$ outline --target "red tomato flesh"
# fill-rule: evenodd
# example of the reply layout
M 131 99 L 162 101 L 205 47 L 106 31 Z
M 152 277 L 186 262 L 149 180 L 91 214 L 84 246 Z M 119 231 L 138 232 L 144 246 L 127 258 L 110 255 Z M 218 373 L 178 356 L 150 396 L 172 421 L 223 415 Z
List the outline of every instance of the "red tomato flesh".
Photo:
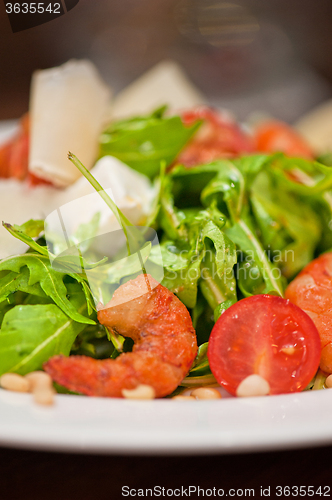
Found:
M 294 157 L 299 157 L 311 160 L 313 160 L 314 156 L 312 150 L 302 137 L 293 129 L 285 123 L 272 120 L 264 122 L 258 126 L 254 134 L 254 139 L 256 150 L 262 152 L 268 153 L 279 152 L 284 152 L 287 156 Z
M 189 125 L 200 119 L 204 122 L 198 132 L 190 142 L 179 155 L 177 162 L 188 167 L 206 163 L 223 158 L 232 158 L 240 156 L 242 154 L 250 154 L 254 152 L 254 148 L 250 137 L 244 133 L 236 122 L 227 117 L 223 113 L 218 112 L 206 107 L 200 107 L 186 112 L 182 115 L 183 123 Z
M 276 296 L 268 295 L 256 295 L 251 297 L 241 300 L 225 311 L 216 323 L 210 335 L 208 351 L 208 357 L 211 370 L 217 381 L 229 392 L 234 395 L 240 382 L 250 375 L 257 374 L 267 380 L 270 386 L 270 394 L 277 394 L 301 391 L 306 387 L 315 374 L 319 365 L 321 348 L 319 334 L 312 320 L 304 311 L 287 300 Z

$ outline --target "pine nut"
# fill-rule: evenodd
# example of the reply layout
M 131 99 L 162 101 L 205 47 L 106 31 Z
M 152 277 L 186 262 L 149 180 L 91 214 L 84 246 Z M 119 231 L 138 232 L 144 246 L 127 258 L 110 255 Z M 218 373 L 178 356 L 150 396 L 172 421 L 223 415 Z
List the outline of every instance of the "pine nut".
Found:
M 332 388 L 332 374 L 330 375 L 326 378 L 325 385 L 328 388 Z
M 19 392 L 29 392 L 30 390 L 30 382 L 20 375 L 13 373 L 6 373 L 1 376 L 0 380 L 0 384 L 2 388 L 12 391 Z
M 33 392 L 34 399 L 37 404 L 44 405 L 52 405 L 54 402 L 55 390 L 54 392 L 53 388 L 47 387 L 43 386 L 45 387 L 37 387 Z
M 195 388 L 191 393 L 191 396 L 195 397 L 197 399 L 219 399 L 222 397 L 220 393 L 217 389 L 205 387 Z
M 31 391 L 34 392 L 36 388 L 52 388 L 53 384 L 52 379 L 49 374 L 43 371 L 33 371 L 35 372 L 31 372 L 25 376 L 25 379 L 29 381 L 31 387 Z
M 174 400 L 181 400 L 185 401 L 192 400 L 196 400 L 196 398 L 190 395 L 191 396 L 182 395 L 178 395 L 171 398 Z
M 254 374 L 245 378 L 239 385 L 236 391 L 236 395 L 239 397 L 245 397 L 264 396 L 270 394 L 270 387 L 267 381 L 262 377 L 258 375 Z
M 155 397 L 155 392 L 154 388 L 148 385 L 142 384 L 138 386 L 134 389 L 122 389 L 122 394 L 124 398 L 129 399 L 154 399 Z

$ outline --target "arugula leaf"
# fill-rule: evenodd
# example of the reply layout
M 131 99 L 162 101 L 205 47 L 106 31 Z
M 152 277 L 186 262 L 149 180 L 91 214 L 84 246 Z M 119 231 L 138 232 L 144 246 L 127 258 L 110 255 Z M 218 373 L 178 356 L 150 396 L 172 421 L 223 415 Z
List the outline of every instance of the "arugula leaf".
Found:
M 44 221 L 36 220 L 29 220 L 28 222 L 20 226 L 16 225 L 11 225 L 7 223 L 3 223 L 3 226 L 15 237 L 26 243 L 31 248 L 46 257 L 50 257 L 54 258 L 54 255 L 49 252 L 47 246 L 41 245 L 32 238 L 40 235 L 40 233 L 44 228 Z M 66 271 L 67 274 L 81 284 L 87 301 L 89 314 L 90 316 L 95 308 L 91 291 L 85 280 L 87 278 L 79 273 L 70 272 L 75 268 L 79 270 L 92 268 L 100 264 L 100 262 L 93 264 L 88 264 L 83 258 L 78 260 L 75 254 L 71 260 L 70 255 L 66 255 L 65 257 L 60 257 L 61 265 L 61 269 Z M 1 283 L 0 285 L 0 297 L 1 295 Z M 93 231 L 96 230 L 94 226 Z
M 282 296 L 283 292 L 280 273 L 279 269 L 270 262 L 265 251 L 255 233 L 249 210 L 248 196 L 249 198 L 248 186 L 245 181 L 245 177 L 250 178 L 249 186 L 254 180 L 254 176 L 259 174 L 269 164 L 264 156 L 253 156 L 252 161 L 247 157 L 237 161 L 237 165 L 242 160 L 241 166 L 241 170 L 237 168 L 233 162 L 225 161 L 220 162 L 221 168 L 219 172 L 209 183 L 203 190 L 201 196 L 203 203 L 207 206 L 211 205 L 213 202 L 217 204 L 218 208 L 227 213 L 230 219 L 230 224 L 225 228 L 225 232 L 232 242 L 245 254 L 249 254 L 256 264 L 265 283 L 265 287 L 261 293 L 275 293 Z
M 161 252 L 165 269 L 165 275 L 162 284 L 178 295 L 181 300 L 190 308 L 195 307 L 199 284 L 207 301 L 213 309 L 222 301 L 230 299 L 236 301 L 236 287 L 233 272 L 233 267 L 236 262 L 236 253 L 235 246 L 220 228 L 225 222 L 224 218 L 218 216 L 219 227 L 215 222 L 215 212 L 211 210 L 194 210 L 183 212 L 181 231 L 187 235 L 187 239 L 164 240 L 161 245 Z
M 201 220 L 201 214 L 196 212 L 188 217 L 183 212 L 183 219 L 181 227 L 170 231 L 177 236 L 172 242 L 168 241 L 162 243 L 161 248 L 165 247 L 169 253 L 165 255 L 165 251 L 163 252 L 166 258 L 164 278 L 162 284 L 178 295 L 181 301 L 189 308 L 193 308 L 196 304 L 201 263 L 204 256 L 204 245 L 201 239 L 201 230 L 206 222 Z M 173 260 L 170 252 L 174 254 Z M 186 237 L 181 237 L 182 234 Z
M 0 262 L 0 270 L 7 270 L 19 273 L 22 267 L 28 266 L 30 274 L 28 285 L 31 286 L 38 283 L 43 291 L 59 306 L 62 311 L 75 321 L 81 323 L 94 324 L 95 322 L 79 313 L 67 298 L 67 289 L 63 282 L 65 274 L 59 272 L 54 270 L 51 265 L 48 257 L 34 253 L 29 253 L 21 255 L 15 256 L 4 259 Z M 0 296 L 3 294 L 0 288 Z
M 5 314 L 12 308 L 12 305 L 7 302 L 4 301 L 0 303 L 0 326 L 2 322 Z
M 194 376 L 196 377 L 202 375 L 211 374 L 211 372 L 207 355 L 208 347 L 208 342 L 206 342 L 199 346 L 197 354 L 189 373 L 189 376 Z
M 185 214 L 174 206 L 174 199 L 172 191 L 173 186 L 172 179 L 169 175 L 164 180 L 161 187 L 160 204 L 160 210 L 158 220 L 161 227 L 172 240 L 187 240 L 188 235 L 183 223 L 186 217 Z
M 218 384 L 210 369 L 207 355 L 208 345 L 208 341 L 199 346 L 197 355 L 191 368 L 189 373 L 185 379 L 181 382 L 180 386 L 185 387 L 193 387 L 203 385 L 213 385 Z
M 214 222 L 210 221 L 205 226 L 202 232 L 202 239 L 205 244 L 205 254 L 202 263 L 202 280 L 200 284 L 202 292 L 210 306 L 214 310 L 222 303 L 230 300 L 233 304 L 237 301 L 236 292 L 236 284 L 233 269 L 237 261 L 236 249 L 234 244 L 227 236 Z M 210 251 L 205 240 L 210 240 L 213 244 L 214 252 Z
M 30 275 L 28 267 L 23 267 L 21 273 L 14 272 L 10 272 L 0 279 L 0 302 L 6 300 L 9 295 L 14 293 L 17 291 L 21 291 L 28 294 L 35 295 L 39 297 L 45 298 L 47 296 L 38 283 L 31 285 L 29 283 L 29 279 Z
M 283 296 L 283 287 L 281 274 L 279 268 L 270 262 L 266 253 L 256 236 L 250 222 L 243 219 L 241 219 L 230 228 L 226 229 L 226 233 L 235 244 L 246 254 L 250 253 L 253 258 L 249 260 L 254 260 L 264 281 L 265 286 L 260 293 L 271 294 L 275 293 L 278 295 Z M 244 294 L 247 296 L 252 294 L 252 292 Z
M 200 274 L 201 257 L 198 255 L 197 257 L 193 256 L 186 268 L 176 271 L 169 268 L 171 267 L 165 269 L 164 277 L 161 284 L 177 295 L 180 299 L 187 307 L 192 308 L 195 306 L 197 298 L 198 284 L 197 284 Z
M 230 299 L 236 302 L 236 287 L 233 272 L 233 267 L 236 261 L 236 251 L 234 245 L 222 230 L 226 222 L 226 218 L 218 209 L 214 202 L 205 210 L 199 208 L 199 203 L 192 202 L 195 208 L 180 210 L 174 206 L 174 199 L 178 198 L 179 202 L 186 204 L 185 196 L 199 198 L 202 186 L 210 181 L 220 172 L 221 164 L 217 162 L 206 166 L 188 170 L 180 166 L 174 169 L 165 180 L 161 196 L 161 210 L 159 216 L 159 223 L 166 233 L 167 237 L 161 246 L 165 269 L 165 275 L 162 284 L 178 295 L 188 308 L 195 307 L 199 284 L 210 306 L 214 309 L 220 302 Z
M 197 332 L 197 328 L 199 320 L 203 313 L 206 307 L 206 302 L 205 300 L 202 296 L 198 296 L 196 303 L 194 307 L 191 312 L 193 328 L 196 330 L 196 334 L 198 337 Z
M 315 214 L 319 216 L 322 230 L 321 238 L 320 239 L 317 250 L 317 253 L 321 253 L 331 249 L 332 247 L 332 222 L 331 224 L 332 216 L 332 191 L 327 191 L 320 196 L 312 197 L 308 202 L 315 213 Z
M 236 270 L 237 278 L 237 284 L 240 290 L 244 297 L 249 297 L 249 296 L 263 293 L 266 289 L 266 284 L 262 274 L 261 269 L 257 264 L 255 260 L 250 257 L 246 256 L 245 260 L 241 261 L 238 265 Z M 220 311 L 221 314 L 224 311 Z
M 214 310 L 214 322 L 216 323 L 219 318 L 228 308 L 232 306 L 235 302 L 234 300 L 226 300 L 226 301 L 219 304 Z
M 291 278 L 307 265 L 313 259 L 315 249 L 319 242 L 322 232 L 322 225 L 319 217 L 301 197 L 278 188 L 267 175 L 263 175 L 258 178 L 253 187 L 251 195 L 251 201 L 255 218 L 261 233 L 261 238 L 266 248 L 270 248 L 275 254 L 275 261 L 279 261 L 284 276 Z
M 185 387 L 192 387 L 203 386 L 214 385 L 218 385 L 217 381 L 212 373 L 208 374 L 195 377 L 193 376 L 189 376 L 185 377 L 180 384 L 180 386 Z
M 172 182 L 172 195 L 175 205 L 180 208 L 195 207 L 203 208 L 201 201 L 201 193 L 204 188 L 223 168 L 223 161 L 216 161 L 189 169 L 181 165 L 175 166 L 170 172 L 168 177 Z
M 192 136 L 198 129 L 202 122 L 197 122 L 190 126 L 185 126 L 179 116 L 164 117 L 164 112 L 166 108 L 161 108 L 148 116 L 144 117 L 138 117 L 113 123 L 105 130 L 100 139 L 100 157 L 107 155 L 113 156 L 119 159 L 132 168 L 152 178 L 159 174 L 160 166 L 160 162 L 164 161 L 168 167 L 176 157 Z
M 204 206 L 208 206 L 213 202 L 215 202 L 220 210 L 227 213 L 233 224 L 240 219 L 243 207 L 244 207 L 245 187 L 245 179 L 241 173 L 231 161 L 224 160 L 219 162 L 220 164 L 220 170 L 218 173 L 203 190 L 201 194 L 201 198 Z
M 158 250 L 157 246 L 152 248 L 150 256 L 150 260 L 158 265 L 163 265 L 166 269 L 176 271 L 182 270 L 187 268 L 189 264 L 188 255 L 188 251 L 185 246 L 181 251 L 171 240 L 165 240 Z
M 76 337 L 86 326 L 83 322 L 78 323 L 68 316 L 55 304 L 37 304 L 35 305 L 18 305 L 6 312 L 3 319 L 0 334 L 0 374 L 11 371 L 24 375 L 34 370 L 41 369 L 44 362 L 54 355 L 59 354 L 69 355 L 70 350 Z M 76 284 L 68 285 L 68 295 L 71 306 L 81 317 L 87 310 L 87 305 L 80 286 Z
M 28 222 L 20 226 L 16 225 L 12 225 L 4 222 L 2 222 L 3 227 L 9 231 L 14 237 L 24 242 L 34 250 L 45 256 L 48 256 L 48 250 L 46 246 L 39 245 L 33 238 L 38 236 L 43 231 L 44 225 L 43 221 L 37 220 L 29 220 Z
M 15 231 L 19 231 L 24 233 L 24 234 L 33 238 L 40 236 L 40 235 L 44 230 L 44 220 L 41 220 L 31 219 L 25 223 L 21 225 L 18 225 L 14 224 L 13 227 Z
M 258 175 L 264 170 L 270 169 L 274 159 L 279 157 L 281 155 L 277 154 L 272 155 L 254 154 L 256 155 L 244 156 L 231 160 L 234 164 L 241 172 L 245 180 L 246 191 L 249 192 Z
M 310 196 L 323 193 L 332 189 L 332 169 L 329 167 L 315 161 L 311 161 L 299 158 L 290 158 L 281 154 L 273 156 L 271 174 L 273 174 L 280 184 L 282 188 L 292 192 L 306 196 Z
M 108 340 L 107 335 L 106 329 L 102 325 L 98 324 L 94 326 L 87 326 L 77 337 L 71 349 L 71 354 L 80 355 L 87 355 L 93 357 L 97 359 L 106 359 L 111 357 L 114 351 L 114 347 L 112 343 Z

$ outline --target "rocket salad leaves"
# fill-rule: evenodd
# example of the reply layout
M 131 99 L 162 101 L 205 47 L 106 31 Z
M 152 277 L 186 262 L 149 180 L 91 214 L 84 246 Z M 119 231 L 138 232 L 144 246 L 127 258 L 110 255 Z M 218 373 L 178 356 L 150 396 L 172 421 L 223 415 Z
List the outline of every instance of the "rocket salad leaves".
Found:
M 160 164 L 163 160 L 168 167 L 176 157 L 192 136 L 198 129 L 201 123 L 199 121 L 190 126 L 185 126 L 179 116 L 171 116 L 165 117 L 166 106 L 164 106 L 146 117 L 136 117 L 131 119 L 119 121 L 114 123 L 104 131 L 100 139 L 100 156 L 110 155 L 119 159 L 134 169 L 153 179 L 160 172 Z
M 78 334 L 90 325 L 97 328 L 93 302 L 87 284 L 82 276 L 71 273 L 67 274 L 54 270 L 51 265 L 47 247 L 34 240 L 43 231 L 43 221 L 31 220 L 21 226 L 4 225 L 11 234 L 29 245 L 30 249 L 27 253 L 3 259 L 0 264 L 0 374 L 11 371 L 23 374 L 42 368 L 42 364 L 51 356 L 57 354 L 63 354 L 68 355 Z
M 207 343 L 212 326 L 221 314 L 239 299 L 257 294 L 274 294 L 282 297 L 286 283 L 314 257 L 317 251 L 332 248 L 332 235 L 329 226 L 332 210 L 332 169 L 317 162 L 286 157 L 281 154 L 268 155 L 256 154 L 231 160 L 221 159 L 189 169 L 179 165 L 168 168 L 199 127 L 200 121 L 186 127 L 179 116 L 165 116 L 163 107 L 146 117 L 139 117 L 114 123 L 102 134 L 100 141 L 100 156 L 110 154 L 156 181 L 159 190 L 148 220 L 158 232 L 160 243 L 158 250 L 149 244 L 141 248 L 142 266 L 148 260 L 164 268 L 163 285 L 175 293 L 191 311 L 200 346 L 196 360 L 183 385 L 191 386 L 214 382 L 207 359 Z M 98 279 L 103 275 L 105 283 L 115 287 L 136 270 L 137 262 L 125 254 L 116 262 L 86 262 L 84 255 L 63 255 L 58 268 L 50 263 L 55 257 L 42 239 L 44 221 L 29 221 L 21 226 L 3 224 L 11 234 L 29 246 L 27 254 L 10 257 L 0 261 L 0 372 L 13 371 L 23 374 L 40 367 L 50 356 L 71 351 L 90 354 L 95 357 L 109 357 L 117 354 L 96 322 L 95 307 L 86 274 Z M 117 208 L 112 200 L 106 200 L 126 232 L 128 249 L 139 233 Z M 92 215 L 91 222 L 82 226 L 78 239 L 88 239 L 96 233 L 100 215 Z M 102 187 L 90 176 L 89 180 L 102 197 Z M 71 154 L 70 159 L 84 173 L 86 168 Z M 93 271 L 85 274 L 84 269 Z
M 19 275 L 22 267 L 26 277 L 26 267 L 29 271 L 29 279 L 22 282 L 27 288 L 18 288 L 27 293 L 33 293 L 35 290 L 34 285 L 39 284 L 41 290 L 66 314 L 75 321 L 79 323 L 94 324 L 94 321 L 87 317 L 80 314 L 77 310 L 67 298 L 67 290 L 63 280 L 65 276 L 64 274 L 54 270 L 51 265 L 48 257 L 35 253 L 27 253 L 22 255 L 11 257 L 3 260 L 0 264 L 0 270 L 8 270 Z M 10 293 L 13 293 L 13 285 L 5 286 L 2 283 L 8 281 L 7 274 L 0 282 L 0 287 L 2 291 L 2 300 L 6 299 Z M 18 277 L 21 283 L 22 279 Z
M 56 304 L 51 304 L 19 305 L 11 309 L 4 315 L 0 335 L 0 375 L 6 372 L 13 371 L 22 375 L 41 368 L 45 360 L 56 354 L 69 355 L 71 348 L 76 337 L 85 327 L 84 323 L 76 321 L 67 315 Z M 87 313 L 87 305 L 79 283 L 67 284 L 68 301 L 78 314 Z

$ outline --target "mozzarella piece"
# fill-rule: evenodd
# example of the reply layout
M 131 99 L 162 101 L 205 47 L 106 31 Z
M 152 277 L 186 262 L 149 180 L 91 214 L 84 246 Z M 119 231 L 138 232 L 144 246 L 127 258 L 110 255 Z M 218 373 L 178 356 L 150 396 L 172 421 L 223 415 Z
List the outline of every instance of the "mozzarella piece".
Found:
M 156 65 L 149 71 L 145 73 L 122 91 L 116 96 L 113 107 L 113 118 L 115 119 L 147 114 L 160 106 L 167 104 L 171 110 L 176 110 L 190 108 L 204 103 L 207 101 L 200 92 L 190 81 L 179 65 L 175 61 L 166 60 Z
M 29 167 L 30 172 L 44 179 L 51 181 L 57 186 L 68 186 L 78 179 L 81 174 L 67 159 L 68 151 L 72 151 L 88 169 L 92 167 L 98 152 L 98 142 L 99 136 L 109 116 L 109 110 L 111 95 L 110 90 L 102 80 L 93 64 L 86 60 L 77 61 L 72 60 L 59 67 L 35 72 L 32 77 L 31 98 L 30 107 L 31 131 Z
M 23 253 L 28 249 L 27 245 L 15 238 L 2 226 L 2 222 L 21 225 L 31 219 L 44 219 L 48 212 L 49 207 L 56 205 L 56 200 L 59 193 L 57 189 L 43 186 L 29 187 L 24 183 L 13 179 L 0 179 L 0 260 L 11 255 Z
M 107 234 L 121 229 L 113 213 L 83 176 L 75 183 L 66 189 L 62 190 L 46 186 L 29 187 L 25 184 L 15 180 L 0 180 L 0 220 L 13 224 L 22 224 L 32 218 L 37 219 L 45 219 L 46 235 L 51 241 L 55 232 L 58 237 L 58 241 L 62 239 L 63 245 L 67 249 L 66 238 L 71 239 L 81 224 L 90 222 L 94 214 L 100 213 L 100 222 L 97 235 Z M 117 159 L 107 156 L 99 160 L 91 172 L 98 181 L 105 189 L 128 219 L 134 224 L 143 224 L 155 195 L 155 190 L 146 176 L 138 173 Z M 1 226 L 0 231 L 0 259 L 26 251 L 28 246 L 16 239 Z M 106 244 L 106 240 L 99 240 L 96 249 L 106 255 L 113 255 L 123 244 L 125 239 L 117 237 L 112 248 L 104 248 L 99 245 Z M 59 212 L 63 220 L 59 223 Z
M 148 212 L 154 196 L 154 191 L 148 178 L 132 169 L 116 158 L 109 156 L 105 156 L 98 161 L 91 171 L 91 173 L 128 219 L 134 224 L 138 224 L 143 221 Z M 81 224 L 90 222 L 94 214 L 99 212 L 101 216 L 100 223 L 100 234 L 107 231 L 120 228 L 115 216 L 100 196 L 85 178 L 81 177 L 76 183 L 68 188 L 59 195 L 58 205 L 61 209 L 69 238 L 75 233 Z

